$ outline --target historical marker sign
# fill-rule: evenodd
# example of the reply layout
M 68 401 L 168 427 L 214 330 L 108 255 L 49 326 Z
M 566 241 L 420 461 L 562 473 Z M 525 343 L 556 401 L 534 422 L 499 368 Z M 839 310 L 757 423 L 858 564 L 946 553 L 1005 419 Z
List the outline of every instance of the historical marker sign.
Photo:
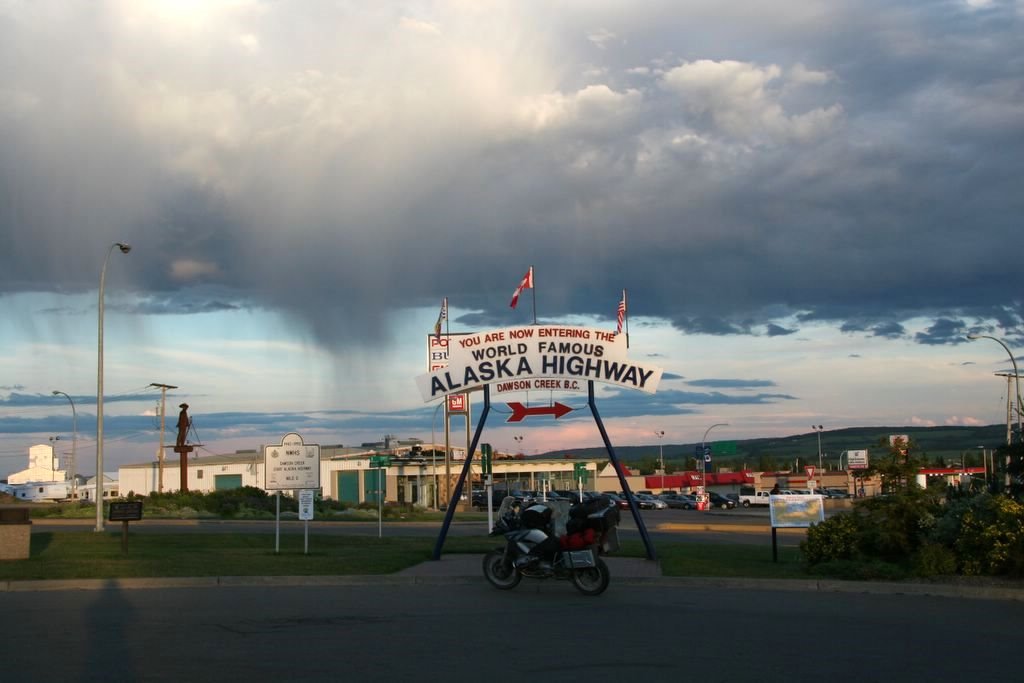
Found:
M 285 490 L 320 489 L 320 446 L 316 444 L 304 444 L 301 436 L 296 433 L 290 433 L 284 436 L 281 444 L 265 446 L 265 490 Z

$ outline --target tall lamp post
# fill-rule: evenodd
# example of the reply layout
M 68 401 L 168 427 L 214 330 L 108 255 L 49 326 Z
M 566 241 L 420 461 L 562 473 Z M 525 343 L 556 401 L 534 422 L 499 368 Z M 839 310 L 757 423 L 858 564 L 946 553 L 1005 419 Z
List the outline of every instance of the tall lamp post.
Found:
M 821 438 L 821 433 L 823 429 L 823 425 L 812 425 L 812 429 L 817 433 L 818 453 L 819 463 L 819 470 L 823 469 L 822 459 Z
M 657 430 L 653 432 L 659 439 L 659 458 L 661 474 L 661 484 L 660 488 L 664 490 L 664 484 L 665 468 L 663 454 L 663 442 L 662 440 L 665 434 L 664 430 Z
M 62 395 L 70 402 L 73 414 L 73 432 L 72 451 L 70 465 L 70 476 L 72 484 L 72 500 L 77 499 L 76 462 L 77 426 L 77 417 L 74 403 L 70 396 L 64 392 L 57 390 L 53 390 L 51 394 L 55 396 Z
M 98 297 L 98 351 L 97 374 L 97 412 L 96 443 L 96 491 L 95 495 L 96 513 L 96 521 L 95 532 L 104 532 L 103 503 L 104 484 L 103 461 L 103 389 L 104 367 L 103 335 L 104 331 L 104 300 L 105 276 L 110 257 L 116 247 L 122 254 L 127 254 L 131 249 L 130 245 L 120 242 L 115 242 L 110 247 L 106 256 L 101 272 Z
M 707 495 L 706 484 L 707 457 L 706 454 L 707 446 L 706 446 L 708 434 L 715 428 L 721 426 L 728 426 L 730 423 L 716 423 L 707 428 L 702 438 L 701 447 L 701 469 L 702 475 L 701 479 L 704 490 L 704 495 Z
M 972 333 L 967 335 L 967 339 L 974 340 L 985 338 L 996 342 L 1002 346 L 1009 356 L 1013 367 L 1014 373 L 1016 397 L 1017 403 L 1018 441 L 1024 441 L 1024 431 L 1022 431 L 1022 415 L 1021 417 L 1022 406 L 1019 379 L 1019 374 L 1017 364 L 1012 352 L 1005 342 L 995 337 L 987 335 L 981 335 Z

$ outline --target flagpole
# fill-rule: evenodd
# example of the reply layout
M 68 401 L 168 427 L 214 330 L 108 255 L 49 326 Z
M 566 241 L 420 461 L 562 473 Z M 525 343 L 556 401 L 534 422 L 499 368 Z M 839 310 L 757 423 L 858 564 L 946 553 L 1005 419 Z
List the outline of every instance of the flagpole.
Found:
M 533 324 L 536 325 L 537 323 L 536 306 L 536 289 L 534 275 L 534 269 L 532 265 L 530 267 L 530 281 L 532 293 L 533 315 Z

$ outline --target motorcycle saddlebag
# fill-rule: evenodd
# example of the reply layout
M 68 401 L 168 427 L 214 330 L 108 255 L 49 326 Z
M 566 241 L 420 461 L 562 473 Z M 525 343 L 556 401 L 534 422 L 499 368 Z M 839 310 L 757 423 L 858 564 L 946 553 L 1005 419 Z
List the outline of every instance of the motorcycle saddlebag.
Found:
M 590 549 L 584 549 L 582 550 L 575 550 L 565 551 L 563 555 L 567 566 L 576 569 L 587 568 L 596 566 L 596 562 L 594 554 Z
M 608 507 L 600 511 L 588 515 L 587 520 L 589 526 L 600 531 L 604 531 L 610 528 L 617 526 L 620 520 L 620 514 L 617 507 Z
M 550 522 L 553 513 L 551 509 L 543 505 L 532 505 L 521 513 L 520 517 L 522 525 L 526 528 L 533 529 L 546 529 Z
M 607 496 L 600 496 L 596 498 L 585 502 L 573 504 L 569 512 L 570 517 L 576 519 L 583 519 L 596 512 L 598 512 L 607 507 L 609 502 Z

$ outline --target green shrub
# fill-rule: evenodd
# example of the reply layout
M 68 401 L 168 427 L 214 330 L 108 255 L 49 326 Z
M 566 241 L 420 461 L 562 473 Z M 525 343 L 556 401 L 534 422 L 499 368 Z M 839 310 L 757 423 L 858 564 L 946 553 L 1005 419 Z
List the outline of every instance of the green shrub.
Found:
M 942 512 L 940 501 L 937 493 L 914 486 L 902 492 L 892 495 L 860 500 L 854 509 L 859 531 L 858 550 L 867 557 L 877 558 L 894 563 L 906 563 L 927 539 Z
M 836 560 L 849 560 L 854 558 L 857 553 L 857 543 L 859 533 L 856 520 L 852 514 L 846 513 L 840 513 L 819 524 L 812 525 L 808 530 L 806 540 L 801 542 L 800 549 L 806 563 L 812 566 Z
M 950 548 L 954 552 L 960 573 L 967 575 L 1007 575 L 1015 577 L 1024 576 L 1024 506 L 1005 495 L 991 495 L 986 493 L 970 498 L 958 500 L 952 503 L 946 513 L 938 522 L 932 535 L 934 541 Z
M 957 561 L 955 553 L 949 547 L 936 543 L 924 543 L 918 550 L 912 558 L 912 568 L 914 575 L 922 578 L 955 574 L 957 569 Z

